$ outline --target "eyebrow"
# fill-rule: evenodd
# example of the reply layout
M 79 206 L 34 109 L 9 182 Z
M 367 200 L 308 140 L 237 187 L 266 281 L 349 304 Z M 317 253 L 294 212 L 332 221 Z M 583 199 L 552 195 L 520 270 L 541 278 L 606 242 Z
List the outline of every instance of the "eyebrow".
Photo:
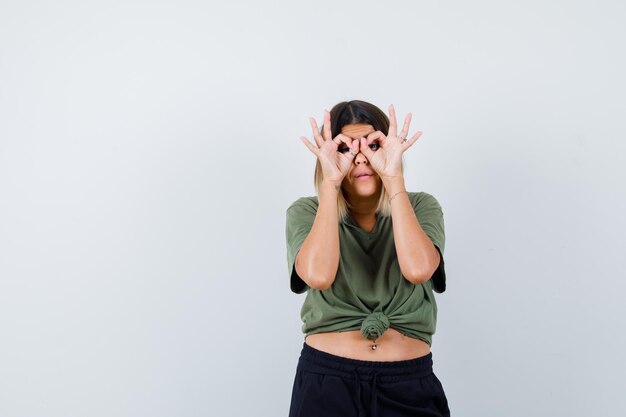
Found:
M 371 131 L 361 136 L 365 137 L 372 133 L 373 133 L 377 130 L 371 130 Z M 354 140 L 359 139 L 355 137 L 344 133 L 346 135 L 350 137 Z

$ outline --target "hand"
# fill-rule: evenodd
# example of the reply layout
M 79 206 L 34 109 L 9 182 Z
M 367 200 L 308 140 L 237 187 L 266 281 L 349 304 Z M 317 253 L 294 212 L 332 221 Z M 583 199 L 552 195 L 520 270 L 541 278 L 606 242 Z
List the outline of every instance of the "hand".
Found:
M 315 141 L 318 147 L 313 146 L 305 136 L 299 137 L 312 153 L 316 155 L 321 165 L 324 180 L 333 182 L 339 185 L 349 170 L 353 160 L 358 152 L 359 146 L 359 142 L 343 134 L 338 134 L 335 138 L 331 138 L 331 128 L 330 113 L 325 109 L 323 133 L 321 135 L 314 118 L 309 118 Z M 338 152 L 338 148 L 341 143 L 347 145 L 348 152 L 344 153 Z
M 397 134 L 397 125 L 394 106 L 390 104 L 389 109 L 389 114 L 390 124 L 387 137 L 380 131 L 373 132 L 365 138 L 360 138 L 360 151 L 365 155 L 368 160 L 370 165 L 383 180 L 395 177 L 402 176 L 402 154 L 421 136 L 422 132 L 418 131 L 410 140 L 403 142 L 400 138 L 406 138 L 408 133 L 412 115 L 409 113 L 405 118 L 404 124 L 399 136 Z M 379 147 L 376 151 L 372 150 L 369 146 L 377 139 Z

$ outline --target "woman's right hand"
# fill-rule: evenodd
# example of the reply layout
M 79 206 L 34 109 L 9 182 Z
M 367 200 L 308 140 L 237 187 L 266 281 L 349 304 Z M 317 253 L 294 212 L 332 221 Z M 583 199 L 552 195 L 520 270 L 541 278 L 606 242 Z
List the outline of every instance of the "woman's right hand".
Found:
M 318 147 L 313 146 L 305 136 L 299 137 L 312 153 L 316 155 L 320 163 L 322 169 L 324 181 L 329 181 L 339 185 L 349 170 L 353 160 L 359 151 L 359 141 L 351 138 L 343 134 L 338 134 L 335 138 L 331 138 L 330 113 L 324 109 L 324 127 L 321 135 L 314 118 L 309 118 L 315 141 Z M 340 146 L 349 150 L 346 152 L 338 152 Z

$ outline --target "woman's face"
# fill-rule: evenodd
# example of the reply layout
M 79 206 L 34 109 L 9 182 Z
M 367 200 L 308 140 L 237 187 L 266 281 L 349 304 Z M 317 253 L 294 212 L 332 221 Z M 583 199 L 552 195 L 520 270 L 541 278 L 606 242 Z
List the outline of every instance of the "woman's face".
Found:
M 380 178 L 370 166 L 369 162 L 363 153 L 359 152 L 355 157 L 349 170 L 342 182 L 342 186 L 348 197 L 366 197 L 373 196 L 378 197 L 378 193 L 382 186 L 382 182 Z M 372 125 L 366 124 L 351 124 L 343 126 L 341 133 L 355 140 L 359 140 L 362 137 L 366 137 L 375 131 Z M 375 141 L 370 147 L 376 148 L 377 145 Z

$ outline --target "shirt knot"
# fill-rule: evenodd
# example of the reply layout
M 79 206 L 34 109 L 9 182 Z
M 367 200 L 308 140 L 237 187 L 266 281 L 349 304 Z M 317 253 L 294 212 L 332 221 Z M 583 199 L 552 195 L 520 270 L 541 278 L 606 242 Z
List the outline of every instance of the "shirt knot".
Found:
M 370 314 L 366 317 L 362 323 L 361 328 L 361 332 L 364 337 L 371 340 L 375 340 L 381 336 L 388 329 L 390 324 L 389 320 L 385 314 L 381 312 L 375 312 Z

